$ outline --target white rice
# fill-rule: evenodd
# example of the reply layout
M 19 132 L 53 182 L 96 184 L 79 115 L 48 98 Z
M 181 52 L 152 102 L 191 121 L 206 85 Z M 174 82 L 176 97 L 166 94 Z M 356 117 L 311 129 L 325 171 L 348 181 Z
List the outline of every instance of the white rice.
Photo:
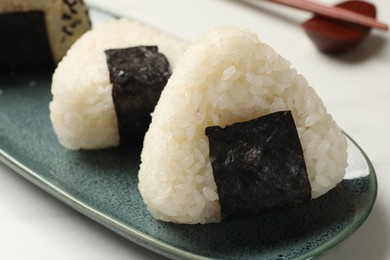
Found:
M 112 48 L 123 48 L 141 45 L 157 45 L 160 52 L 164 54 L 170 63 L 172 70 L 176 65 L 177 61 L 188 47 L 188 43 L 180 39 L 149 26 L 136 22 L 124 19 L 120 19 L 104 23 L 81 37 L 71 48 L 58 66 L 53 76 L 52 88 L 53 100 L 50 104 L 50 117 L 56 134 L 60 143 L 68 149 L 93 149 L 118 146 L 119 142 L 119 136 L 116 116 L 112 96 L 112 90 L 104 50 Z
M 345 173 L 347 155 L 346 150 L 347 143 L 343 134 L 326 110 L 321 100 L 303 77 L 296 72 L 287 61 L 277 54 L 268 45 L 261 43 L 256 35 L 240 28 L 224 26 L 210 31 L 196 43 L 191 46 L 181 59 L 161 96 L 152 118 L 152 122 L 144 140 L 139 177 L 139 189 L 148 208 L 155 218 L 166 221 L 194 224 L 198 223 L 219 222 L 221 218 L 218 196 L 209 159 L 208 139 L 205 135 L 205 128 L 214 125 L 225 126 L 237 122 L 248 120 L 281 110 L 291 110 L 297 127 L 303 149 L 312 191 L 312 198 L 318 197 L 331 189 L 342 180 Z

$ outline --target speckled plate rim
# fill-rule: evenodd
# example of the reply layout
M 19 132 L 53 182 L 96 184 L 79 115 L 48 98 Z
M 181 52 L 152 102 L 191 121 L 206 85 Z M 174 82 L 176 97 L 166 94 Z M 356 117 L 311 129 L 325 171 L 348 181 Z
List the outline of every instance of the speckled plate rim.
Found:
M 160 241 L 133 228 L 129 227 L 123 223 L 99 211 L 78 199 L 70 193 L 63 190 L 54 184 L 42 177 L 39 173 L 35 172 L 11 156 L 2 149 L 0 149 L 0 161 L 23 177 L 51 195 L 76 210 L 106 227 L 138 244 L 163 255 L 168 256 L 176 255 L 190 259 L 209 259 L 177 248 L 166 243 Z
M 377 195 L 377 190 L 378 186 L 377 183 L 377 179 L 374 168 L 370 160 L 366 154 L 363 150 L 349 135 L 344 132 L 345 136 L 347 137 L 348 145 L 353 145 L 353 147 L 357 149 L 363 157 L 368 167 L 369 171 L 368 176 L 367 174 L 370 189 L 368 193 L 368 197 L 367 200 L 368 202 L 360 213 L 354 220 L 351 224 L 346 227 L 330 240 L 320 246 L 305 254 L 295 259 L 299 260 L 310 259 L 314 259 L 327 253 L 334 248 L 339 245 L 344 241 L 360 227 L 366 220 L 372 211 L 373 207 L 374 207 Z
M 56 198 L 83 214 L 131 241 L 152 251 L 168 257 L 174 257 L 190 259 L 211 259 L 178 248 L 158 240 L 155 238 L 128 226 L 121 222 L 99 211 L 80 200 L 70 193 L 63 190 L 43 177 L 38 173 L 30 169 L 22 163 L 18 161 L 0 148 L 0 161 L 30 181 Z M 360 153 L 367 164 L 369 171 L 368 176 L 369 186 L 368 203 L 359 213 L 349 225 L 327 242 L 305 254 L 298 257 L 295 259 L 314 259 L 328 252 L 342 242 L 358 229 L 363 224 L 370 214 L 375 204 L 377 193 L 377 181 L 374 169 L 368 157 L 355 141 L 346 134 L 349 145 L 353 145 Z

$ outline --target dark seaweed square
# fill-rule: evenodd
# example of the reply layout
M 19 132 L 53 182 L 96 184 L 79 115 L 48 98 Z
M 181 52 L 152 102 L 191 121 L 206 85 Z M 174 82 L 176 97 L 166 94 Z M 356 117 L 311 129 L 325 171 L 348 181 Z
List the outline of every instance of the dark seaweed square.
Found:
M 275 208 L 284 207 L 311 199 L 311 188 L 309 183 L 302 149 L 294 121 L 290 111 L 283 111 L 270 114 L 250 121 L 234 124 L 223 128 L 216 126 L 206 128 L 206 134 L 209 138 L 210 152 L 210 159 L 221 205 L 222 217 L 233 217 L 251 213 L 256 213 Z
M 41 11 L 31 11 L 27 12 L 13 12 L 0 14 L 0 69 L 21 71 L 20 70 L 44 68 L 54 69 L 54 64 L 45 22 L 45 14 Z
M 145 133 L 147 130 L 151 121 L 151 115 L 159 99 L 161 93 L 171 75 L 170 66 L 168 60 L 163 54 L 158 52 L 158 46 L 137 46 L 121 49 L 111 49 L 105 51 L 108 68 L 110 76 L 110 80 L 113 85 L 112 95 L 118 122 L 120 141 L 121 145 L 131 145 L 137 142 L 141 142 Z

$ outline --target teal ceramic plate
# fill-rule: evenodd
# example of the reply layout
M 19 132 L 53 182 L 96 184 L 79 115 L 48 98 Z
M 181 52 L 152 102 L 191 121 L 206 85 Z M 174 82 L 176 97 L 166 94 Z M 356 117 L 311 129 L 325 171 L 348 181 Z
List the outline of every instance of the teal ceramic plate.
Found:
M 93 151 L 68 151 L 59 145 L 50 124 L 48 104 L 51 99 L 50 86 L 51 73 L 47 72 L 0 75 L 0 160 L 20 174 L 60 200 L 94 220 L 134 242 L 163 255 L 173 258 L 257 259 L 310 259 L 321 255 L 337 245 L 355 231 L 366 219 L 370 213 L 376 199 L 377 187 L 375 174 L 370 162 L 361 149 L 349 138 L 349 163 L 347 178 L 333 190 L 316 200 L 292 208 L 270 212 L 257 217 L 227 221 L 220 224 L 194 225 L 178 225 L 156 221 L 149 215 L 137 189 L 137 175 L 141 147 Z

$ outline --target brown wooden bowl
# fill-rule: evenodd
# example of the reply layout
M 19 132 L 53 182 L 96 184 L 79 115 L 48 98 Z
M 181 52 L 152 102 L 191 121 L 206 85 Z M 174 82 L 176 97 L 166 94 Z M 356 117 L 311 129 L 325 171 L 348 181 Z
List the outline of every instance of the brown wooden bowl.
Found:
M 302 26 L 309 37 L 317 47 L 321 51 L 325 53 L 339 53 L 347 51 L 358 45 L 367 35 L 370 32 L 371 28 L 369 27 L 349 22 L 339 20 L 316 14 L 312 18 L 303 23 Z M 335 5 L 340 8 L 341 8 L 374 18 L 376 17 L 376 10 L 374 5 L 364 1 L 352 0 Z

